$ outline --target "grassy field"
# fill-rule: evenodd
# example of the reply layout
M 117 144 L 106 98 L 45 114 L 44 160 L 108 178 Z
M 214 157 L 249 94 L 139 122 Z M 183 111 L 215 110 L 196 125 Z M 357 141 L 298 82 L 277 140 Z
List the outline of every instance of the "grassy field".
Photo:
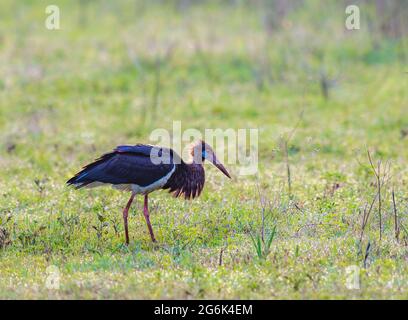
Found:
M 346 31 L 344 25 L 344 3 L 337 1 L 295 1 L 285 16 L 276 16 L 265 1 L 214 1 L 192 4 L 188 1 L 53 1 L 61 10 L 61 30 L 47 30 L 44 26 L 46 2 L 42 1 L 19 2 L 2 0 L 0 9 L 0 298 L 83 299 L 151 298 L 334 299 L 407 298 L 408 270 L 408 66 L 407 24 L 400 26 L 403 33 L 395 36 L 384 34 L 375 29 L 375 8 L 359 0 L 362 19 L 360 30 Z M 259 173 L 252 176 L 239 176 L 236 166 L 227 166 L 234 177 L 230 181 L 213 167 L 206 164 L 206 186 L 201 197 L 193 201 L 175 199 L 163 190 L 151 196 L 151 219 L 159 244 L 151 244 L 142 212 L 142 197 L 138 198 L 131 211 L 129 223 L 131 244 L 125 247 L 121 212 L 129 195 L 109 188 L 76 191 L 66 187 L 64 182 L 86 163 L 119 144 L 148 143 L 151 131 L 157 128 L 171 129 L 173 120 L 180 120 L 184 128 L 259 128 Z M 267 239 L 276 226 L 276 234 L 268 251 L 261 239 L 263 230 Z M 368 158 L 368 149 L 375 169 L 380 165 L 380 188 Z M 56 274 L 60 289 L 47 285 Z M 359 288 L 349 286 L 357 274 Z M 291 173 L 289 190 L 287 166 Z M 398 13 L 407 13 L 405 5 Z

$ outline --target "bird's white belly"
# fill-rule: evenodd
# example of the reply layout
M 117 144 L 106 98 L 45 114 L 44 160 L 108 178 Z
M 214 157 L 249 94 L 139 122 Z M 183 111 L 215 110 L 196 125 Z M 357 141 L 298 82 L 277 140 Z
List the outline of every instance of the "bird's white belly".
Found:
M 166 184 L 169 179 L 174 172 L 176 168 L 175 164 L 172 170 L 165 176 L 151 184 L 147 186 L 142 186 L 135 184 L 127 184 L 113 185 L 112 187 L 116 189 L 122 190 L 131 191 L 136 194 L 144 194 L 149 193 L 162 187 Z

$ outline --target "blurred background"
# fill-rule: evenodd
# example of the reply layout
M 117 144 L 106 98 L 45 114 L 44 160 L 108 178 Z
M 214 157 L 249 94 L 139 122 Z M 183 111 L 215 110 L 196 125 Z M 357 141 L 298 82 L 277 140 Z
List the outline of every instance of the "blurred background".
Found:
M 53 1 L 60 8 L 60 30 L 48 30 L 45 26 L 47 1 L 17 1 L 2 0 L 0 6 L 0 141 L 3 169 L 34 165 L 34 170 L 49 174 L 49 168 L 64 172 L 68 161 L 81 161 L 98 151 L 107 150 L 119 143 L 147 142 L 149 134 L 155 128 L 172 128 L 172 120 L 181 120 L 184 128 L 260 128 L 260 156 L 264 159 L 279 158 L 280 139 L 302 119 L 289 151 L 299 160 L 316 152 L 342 161 L 357 149 L 367 145 L 373 145 L 381 155 L 394 158 L 400 156 L 408 135 L 407 80 L 407 16 L 408 4 L 405 0 L 347 1 L 292 0 L 212 1 L 178 0 L 164 1 L 99 1 L 95 0 Z M 358 5 L 361 17 L 359 30 L 347 30 L 345 9 L 349 4 Z
M 260 0 L 197 1 L 189 0 L 114 1 L 102 0 L 0 0 L 0 280 L 0 297 L 7 298 L 261 298 L 406 298 L 408 226 L 408 65 L 408 1 Z M 155 192 L 151 199 L 152 220 L 160 245 L 153 249 L 147 234 L 140 201 L 135 201 L 130 214 L 131 246 L 123 247 L 122 211 L 127 195 L 108 188 L 78 191 L 66 187 L 65 181 L 92 159 L 120 144 L 148 143 L 150 133 L 157 128 L 171 129 L 174 120 L 181 121 L 182 128 L 259 129 L 259 174 L 250 176 L 239 176 L 236 166 L 226 164 L 234 179 L 228 180 L 209 165 L 206 169 L 206 185 L 201 197 L 191 202 L 173 199 L 165 192 Z M 349 265 L 362 267 L 362 290 L 348 290 L 342 276 Z M 43 286 L 47 267 L 52 264 L 61 269 L 61 290 L 52 293 Z M 348 30 L 345 26 L 347 5 L 357 5 L 360 15 L 360 30 Z M 46 29 L 46 6 L 58 5 L 60 15 L 59 30 Z M 270 250 L 259 250 L 265 235 L 274 234 L 277 229 L 277 235 Z M 367 149 L 381 174 L 376 177 L 367 157 Z

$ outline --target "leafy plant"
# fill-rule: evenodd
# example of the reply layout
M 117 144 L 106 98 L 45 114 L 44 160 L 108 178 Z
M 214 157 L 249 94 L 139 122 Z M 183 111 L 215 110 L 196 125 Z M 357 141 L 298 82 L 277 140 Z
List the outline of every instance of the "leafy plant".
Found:
M 102 240 L 100 239 L 104 236 L 103 235 L 108 233 L 109 222 L 106 221 L 106 217 L 103 215 L 98 213 L 97 215 L 99 223 L 97 225 L 93 225 L 92 227 L 96 232 L 96 233 L 98 240 Z
M 10 233 L 8 230 L 7 225 L 11 219 L 13 217 L 9 214 L 10 215 L 4 215 L 0 214 L 0 248 L 3 248 L 11 243 L 10 237 Z
M 259 259 L 266 259 L 270 252 L 270 250 L 274 237 L 275 239 L 276 231 L 276 225 L 273 227 L 266 240 L 265 239 L 262 235 L 258 234 L 254 236 L 253 234 L 250 234 L 253 245 L 254 248 Z

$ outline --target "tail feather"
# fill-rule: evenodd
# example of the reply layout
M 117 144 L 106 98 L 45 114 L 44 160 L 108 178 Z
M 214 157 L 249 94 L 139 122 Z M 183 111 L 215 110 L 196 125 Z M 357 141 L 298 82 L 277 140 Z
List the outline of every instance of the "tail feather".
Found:
M 93 169 L 100 164 L 110 159 L 114 156 L 115 152 L 110 152 L 112 153 L 107 153 L 103 155 L 99 158 L 97 159 L 93 162 L 83 167 L 81 171 L 77 173 L 65 183 L 69 184 L 67 185 L 72 185 L 75 189 L 79 189 L 95 183 L 96 181 L 87 177 L 91 170 Z

